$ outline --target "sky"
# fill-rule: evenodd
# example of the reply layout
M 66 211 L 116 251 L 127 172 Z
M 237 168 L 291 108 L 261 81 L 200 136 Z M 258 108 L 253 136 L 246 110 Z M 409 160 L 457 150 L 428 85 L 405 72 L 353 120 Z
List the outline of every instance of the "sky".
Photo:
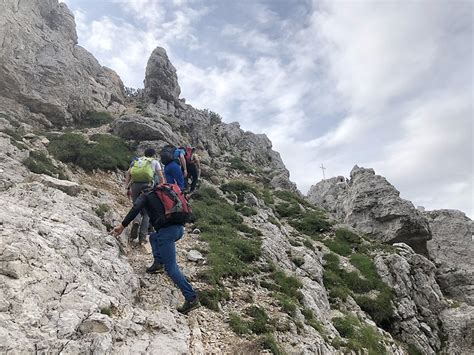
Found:
M 473 28 L 474 6 L 472 1 L 402 0 L 398 1 L 224 0 L 65 0 L 75 16 L 80 44 L 95 55 L 102 64 L 115 70 L 127 86 L 142 88 L 147 59 L 156 46 L 164 47 L 177 71 L 182 97 L 195 108 L 207 108 L 220 114 L 225 122 L 239 121 L 242 129 L 267 134 L 290 172 L 290 177 L 303 193 L 323 178 L 320 166 L 324 164 L 326 178 L 339 175 L 348 176 L 354 165 L 373 168 L 399 190 L 402 197 L 428 209 L 460 209 L 472 218 L 474 214 L 474 147 Z

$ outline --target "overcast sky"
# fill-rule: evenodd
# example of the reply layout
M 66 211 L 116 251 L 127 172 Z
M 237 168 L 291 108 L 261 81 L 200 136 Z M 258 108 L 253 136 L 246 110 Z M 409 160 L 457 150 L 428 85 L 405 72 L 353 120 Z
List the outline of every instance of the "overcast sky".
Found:
M 127 87 L 142 87 L 147 58 L 156 46 L 164 46 L 177 71 L 183 97 L 196 108 L 208 108 L 221 114 L 225 122 L 238 121 L 243 129 L 268 134 L 302 193 L 322 178 L 321 163 L 327 168 L 325 176 L 348 175 L 354 165 L 374 168 L 377 174 L 383 175 L 401 192 L 401 196 L 429 209 L 451 208 L 463 210 L 473 218 L 473 154 L 473 3 L 469 1 L 336 1 L 286 0 L 66 0 L 76 17 L 79 43 L 95 55 L 101 63 L 117 71 Z

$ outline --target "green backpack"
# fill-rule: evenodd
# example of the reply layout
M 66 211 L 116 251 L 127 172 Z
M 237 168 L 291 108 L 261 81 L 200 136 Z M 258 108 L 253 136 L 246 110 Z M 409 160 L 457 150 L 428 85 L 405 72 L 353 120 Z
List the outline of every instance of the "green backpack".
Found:
M 139 182 L 148 183 L 153 181 L 154 176 L 154 172 L 152 168 L 152 164 L 153 158 L 145 157 L 141 157 L 134 161 L 130 171 L 132 182 L 136 183 Z

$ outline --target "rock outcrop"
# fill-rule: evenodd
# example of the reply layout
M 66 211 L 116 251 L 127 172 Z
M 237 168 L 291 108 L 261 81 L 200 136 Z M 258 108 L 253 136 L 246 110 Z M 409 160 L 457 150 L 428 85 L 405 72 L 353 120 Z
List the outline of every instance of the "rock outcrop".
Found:
M 438 266 L 438 281 L 444 293 L 449 296 L 459 301 L 462 301 L 474 306 L 474 244 L 473 240 L 474 230 L 474 222 L 461 211 L 453 210 L 436 210 L 422 213 L 428 220 L 433 237 L 428 243 L 428 249 L 430 256 Z
M 390 243 L 402 242 L 411 246 L 416 252 L 427 255 L 426 242 L 432 237 L 427 220 L 410 202 L 399 197 L 399 191 L 383 177 L 375 174 L 373 169 L 360 168 L 356 165 L 351 172 L 351 178 L 348 182 L 344 177 L 338 177 L 325 180 L 311 187 L 308 193 L 308 200 L 326 209 L 338 219 L 362 232 L 371 236 L 383 242 Z
M 160 98 L 167 101 L 173 102 L 178 101 L 181 90 L 179 86 L 175 67 L 171 63 L 164 48 L 157 47 L 152 53 L 148 61 L 146 68 L 144 85 L 145 83 L 145 94 L 148 100 L 154 103 Z
M 88 111 L 100 111 L 109 110 L 113 112 L 119 110 L 124 101 L 124 91 L 122 82 L 116 73 L 109 69 L 101 66 L 93 56 L 83 48 L 77 45 L 77 37 L 73 15 L 64 3 L 59 4 L 57 0 L 31 1 L 4 0 L 1 5 L 0 18 L 0 41 L 1 45 L 0 58 L 0 97 L 16 101 L 14 106 L 0 99 L 0 110 L 5 110 L 7 114 L 14 115 L 23 109 L 17 107 L 25 106 L 25 114 L 16 117 L 31 125 L 34 118 L 39 126 L 50 122 L 57 125 L 67 125 L 74 119 L 78 120 Z
M 435 279 L 435 265 L 421 255 L 416 254 L 408 245 L 401 243 L 396 244 L 399 253 L 380 253 L 375 258 L 375 264 L 382 279 L 393 289 L 395 310 L 391 333 L 404 342 L 413 346 L 425 354 L 436 354 L 441 350 L 443 334 L 439 324 L 439 314 L 446 308 L 447 304 Z

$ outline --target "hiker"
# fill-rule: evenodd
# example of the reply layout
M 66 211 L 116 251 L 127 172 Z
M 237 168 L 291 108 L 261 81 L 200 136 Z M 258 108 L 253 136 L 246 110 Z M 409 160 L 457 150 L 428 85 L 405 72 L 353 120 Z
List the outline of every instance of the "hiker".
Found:
M 171 145 L 167 145 L 160 151 L 160 156 L 161 162 L 165 165 L 164 170 L 166 181 L 171 184 L 177 184 L 182 191 L 184 191 L 186 187 L 184 176 L 182 169 L 179 162 L 186 164 L 184 160 L 184 152 Z M 187 176 L 187 170 L 185 170 L 186 174 Z
M 160 163 L 154 159 L 156 152 L 152 147 L 145 150 L 143 157 L 136 157 L 132 162 L 129 169 L 126 174 L 125 184 L 127 192 L 127 196 L 131 197 L 132 201 L 135 202 L 142 192 L 153 187 L 157 183 L 163 183 L 165 182 Z M 130 239 L 132 240 L 138 238 L 139 243 L 141 244 L 146 241 L 146 237 L 148 233 L 149 221 L 149 217 L 144 209 L 141 213 L 142 218 L 140 224 L 140 215 L 137 215 L 132 226 Z
M 188 179 L 191 178 L 191 183 L 189 191 L 190 193 L 194 191 L 200 176 L 200 163 L 199 158 L 195 151 L 195 148 L 188 146 L 184 147 L 180 147 L 181 150 L 182 148 L 185 152 L 184 156 L 188 173 L 187 178 L 185 175 L 185 181 L 187 185 Z
M 184 196 L 177 185 L 173 184 L 157 185 L 150 191 L 140 195 L 122 222 L 113 229 L 111 233 L 116 237 L 120 235 L 123 231 L 138 214 L 143 209 L 145 209 L 156 231 L 150 235 L 150 242 L 152 249 L 154 260 L 153 264 L 145 270 L 148 273 L 156 273 L 165 270 L 168 275 L 173 281 L 183 294 L 185 301 L 183 305 L 177 309 L 181 313 L 185 314 L 194 309 L 200 307 L 198 296 L 191 285 L 182 274 L 176 262 L 176 249 L 175 242 L 182 238 L 184 231 L 184 224 L 189 217 L 190 209 Z M 176 214 L 169 211 L 178 211 Z

